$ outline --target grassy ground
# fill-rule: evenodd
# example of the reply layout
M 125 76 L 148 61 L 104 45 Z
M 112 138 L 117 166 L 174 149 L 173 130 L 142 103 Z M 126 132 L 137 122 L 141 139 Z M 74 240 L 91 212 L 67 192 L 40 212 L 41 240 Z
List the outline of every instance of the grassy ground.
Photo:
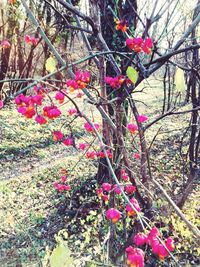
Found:
M 65 121 L 65 116 L 45 126 L 39 126 L 30 120 L 26 120 L 17 113 L 13 105 L 0 112 L 0 128 L 1 132 L 0 141 L 0 240 L 0 267 L 39 266 L 46 253 L 47 248 L 52 248 L 55 244 L 54 236 L 59 230 L 64 229 L 68 232 L 68 243 L 76 257 L 86 257 L 91 254 L 102 255 L 97 257 L 101 262 L 106 252 L 102 252 L 98 239 L 98 228 L 104 228 L 101 223 L 104 219 L 96 213 L 97 208 L 97 200 L 94 193 L 96 185 L 94 178 L 98 165 L 87 160 L 73 148 L 68 148 L 52 141 L 52 131 L 58 129 Z M 179 188 L 184 178 L 181 172 L 179 152 L 181 135 L 189 120 L 188 116 L 173 116 L 164 119 L 147 131 L 148 144 L 151 144 L 152 174 L 164 184 L 166 190 L 171 190 L 173 186 Z M 145 93 L 135 93 L 134 97 L 137 101 L 140 113 L 148 114 L 151 120 L 160 114 L 162 107 L 162 88 L 160 82 L 150 81 L 140 87 L 145 86 Z M 53 187 L 53 182 L 60 177 L 60 171 L 64 167 L 70 171 L 69 180 L 73 188 L 71 192 L 65 195 L 57 193 Z M 177 239 L 182 235 L 181 243 L 190 240 L 191 246 L 188 253 L 197 252 L 190 233 L 186 232 L 184 225 L 180 231 L 177 227 L 174 231 Z M 82 126 L 84 121 L 79 119 L 74 122 L 77 139 L 91 141 L 92 137 L 85 134 Z M 157 207 L 168 216 L 162 195 L 157 194 Z M 89 105 L 84 102 L 82 109 L 89 114 L 90 108 L 94 117 L 99 121 L 99 114 Z M 191 197 L 192 209 L 188 216 L 194 223 L 198 222 L 192 217 L 196 216 L 196 203 Z M 79 219 L 79 209 L 88 216 Z M 166 227 L 171 223 L 171 219 L 164 221 Z M 63 107 L 64 112 L 72 106 L 68 105 Z M 192 266 L 191 260 L 188 256 L 188 266 Z M 151 142 L 157 132 L 158 134 L 153 144 Z M 94 214 L 90 214 L 89 209 L 93 210 Z M 177 253 L 182 250 L 183 243 Z M 88 192 L 83 196 L 81 192 Z M 158 220 L 164 219 L 158 216 Z M 186 206 L 185 211 L 189 211 Z

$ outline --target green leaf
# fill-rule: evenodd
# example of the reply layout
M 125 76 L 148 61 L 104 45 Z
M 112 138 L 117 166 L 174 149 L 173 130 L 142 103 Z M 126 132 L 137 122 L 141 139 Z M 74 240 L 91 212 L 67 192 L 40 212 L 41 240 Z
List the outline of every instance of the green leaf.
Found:
M 186 85 L 184 75 L 184 71 L 182 69 L 178 68 L 177 69 L 175 75 L 175 79 L 174 84 L 175 82 L 176 90 L 179 92 L 184 92 L 186 89 Z
M 129 66 L 127 69 L 126 73 L 128 78 L 132 81 L 132 83 L 136 84 L 135 83 L 137 82 L 138 78 L 138 73 L 133 67 Z
M 60 266 L 65 267 L 74 267 L 73 263 L 73 259 L 70 256 L 70 251 L 68 247 L 63 243 L 65 242 L 62 242 L 57 245 L 57 246 L 53 251 L 50 258 L 50 266 L 52 267 L 56 267 Z
M 45 66 L 46 70 L 51 73 L 56 71 L 56 67 L 57 63 L 55 59 L 51 56 L 46 60 Z

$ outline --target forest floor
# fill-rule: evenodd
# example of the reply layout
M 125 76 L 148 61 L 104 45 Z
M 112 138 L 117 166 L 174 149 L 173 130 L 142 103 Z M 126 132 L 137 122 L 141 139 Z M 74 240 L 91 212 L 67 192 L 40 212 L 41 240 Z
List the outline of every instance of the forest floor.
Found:
M 95 194 L 96 183 L 94 179 L 97 168 L 97 163 L 88 160 L 74 148 L 70 148 L 52 141 L 52 131 L 59 129 L 65 122 L 65 116 L 44 126 L 36 125 L 34 121 L 25 119 L 18 114 L 15 106 L 11 105 L 0 112 L 0 267 L 6 267 L 45 266 L 42 260 L 47 252 L 55 246 L 55 236 L 59 231 L 64 229 L 69 234 L 68 243 L 75 257 L 83 258 L 89 264 L 76 266 L 98 266 L 91 264 L 93 259 L 88 254 L 98 255 L 102 253 L 94 231 L 98 226 L 96 210 L 97 210 L 97 198 Z M 180 186 L 185 178 L 181 168 L 182 160 L 179 155 L 181 144 L 181 138 L 189 122 L 188 114 L 184 116 L 170 116 L 151 127 L 147 132 L 147 139 L 151 149 L 152 174 L 164 184 L 167 191 Z M 150 80 L 145 86 L 144 94 L 139 92 L 134 94 L 140 113 L 149 115 L 149 121 L 161 114 L 163 94 L 162 86 L 159 81 Z M 181 244 L 177 250 L 177 255 L 185 247 L 184 266 L 197 266 L 197 261 L 191 255 L 198 252 L 196 246 L 192 239 L 192 234 L 182 225 L 180 229 L 175 229 L 177 238 L 181 236 Z M 70 170 L 69 180 L 74 189 L 65 195 L 56 192 L 52 183 L 60 178 L 60 169 Z M 196 224 L 200 221 L 197 217 L 196 205 L 197 192 L 194 192 L 189 203 L 184 208 L 186 213 L 189 209 L 188 218 Z M 93 137 L 86 134 L 83 128 L 83 120 L 79 119 L 73 122 L 77 139 L 91 141 Z M 95 120 L 100 121 L 100 117 L 91 105 L 83 101 L 82 108 L 87 114 L 91 113 Z M 157 201 L 158 208 L 163 209 L 165 203 L 162 196 Z M 80 210 L 88 216 L 81 219 L 78 215 Z M 186 154 L 187 143 L 182 146 L 182 154 Z M 64 112 L 73 106 L 69 105 L 63 107 Z M 102 262 L 105 256 L 105 250 L 101 258 L 96 257 Z M 170 224 L 170 221 L 165 220 L 166 225 Z M 88 192 L 84 197 L 81 192 Z M 152 144 L 152 141 L 156 134 L 156 139 Z M 93 213 L 88 210 L 92 209 Z M 189 106 L 184 108 L 189 109 Z

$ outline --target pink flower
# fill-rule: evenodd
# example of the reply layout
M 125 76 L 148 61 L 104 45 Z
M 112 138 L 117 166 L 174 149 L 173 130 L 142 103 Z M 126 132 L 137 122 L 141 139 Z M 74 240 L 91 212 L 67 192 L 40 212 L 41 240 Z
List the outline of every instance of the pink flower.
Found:
M 114 191 L 116 195 L 120 195 L 121 193 L 121 192 L 120 188 L 123 190 L 124 190 L 124 186 L 121 186 L 119 187 L 116 183 L 113 187 L 114 189 Z
M 169 251 L 172 252 L 173 251 L 175 247 L 173 239 L 170 237 L 168 237 L 165 242 L 165 244 Z
M 96 156 L 99 158 L 105 158 L 105 155 L 103 151 L 98 151 L 97 153 L 96 151 Z
M 5 49 L 10 48 L 11 45 L 9 41 L 8 40 L 4 40 L 1 42 L 1 46 Z
M 76 81 L 72 80 L 68 80 L 66 83 L 69 88 L 70 92 L 72 92 L 77 89 L 78 89 L 78 85 Z
M 24 40 L 27 44 L 31 44 L 31 37 L 28 35 L 27 34 L 24 38 Z
M 131 198 L 130 201 L 133 206 L 135 209 L 134 211 L 129 203 L 128 205 L 127 203 L 126 208 L 127 213 L 128 211 L 128 216 L 133 216 L 135 214 L 135 210 L 139 212 L 141 212 L 141 209 L 139 205 L 137 200 L 135 198 Z
M 108 150 L 106 150 L 108 157 L 109 158 L 111 159 L 113 156 L 112 151 Z
M 136 249 L 131 246 L 130 246 L 128 247 L 127 247 L 125 251 L 126 251 L 127 254 L 133 254 L 135 250 Z
M 38 95 L 34 95 L 31 100 L 34 104 L 39 105 L 39 106 L 42 105 L 43 96 L 40 94 L 36 94 Z
M 43 116 L 39 115 L 38 114 L 35 118 L 35 121 L 40 124 L 43 125 L 41 124 L 46 124 L 47 122 L 47 121 Z
M 120 170 L 121 178 L 122 180 L 127 181 L 129 180 L 129 176 L 127 174 L 124 169 L 122 169 Z
M 100 197 L 103 195 L 103 189 L 101 188 L 97 188 L 99 189 L 96 189 L 97 196 Z
M 126 249 L 127 257 L 127 264 L 131 266 L 129 267 L 144 267 L 144 254 L 143 250 L 142 250 L 138 248 L 134 248 L 130 246 Z
M 39 38 L 32 37 L 32 43 L 35 47 L 38 43 L 39 41 Z
M 125 190 L 127 194 L 132 194 L 136 191 L 136 187 L 132 185 L 127 185 L 126 187 L 125 185 Z
M 140 159 L 140 157 L 141 157 L 139 153 L 134 153 L 133 156 L 135 159 Z
M 144 40 L 140 37 L 135 37 L 137 38 L 129 38 L 126 40 L 126 44 L 129 48 L 130 49 L 134 51 L 135 53 L 139 53 L 143 51 L 144 53 L 149 54 L 150 54 L 153 46 L 153 42 L 151 38 L 146 38 L 148 39 Z
M 55 96 L 55 99 L 59 101 L 59 102 L 61 105 L 64 101 L 65 96 L 64 95 L 62 92 L 57 92 Z
M 56 180 L 53 184 L 54 188 L 58 189 L 59 185 L 59 184 Z
M 20 114 L 24 115 L 26 112 L 26 107 L 21 106 L 20 107 L 19 106 L 17 110 Z
M 79 149 L 83 151 L 84 150 L 88 147 L 88 144 L 84 143 L 80 143 L 79 145 Z
M 43 109 L 43 115 L 49 118 L 49 119 L 53 119 L 59 117 L 61 115 L 61 111 L 56 107 L 58 106 L 54 106 L 54 105 L 52 106 L 45 106 Z
M 148 120 L 148 117 L 144 115 L 138 115 L 137 118 L 138 122 L 142 123 Z
M 157 228 L 155 227 L 153 227 L 150 231 L 148 235 L 148 239 L 150 246 L 151 244 L 153 239 L 155 242 L 155 238 L 156 240 L 159 235 L 159 232 Z
M 68 113 L 70 116 L 76 114 L 77 112 L 78 111 L 74 108 L 72 108 L 68 110 Z
M 106 203 L 107 203 L 109 199 L 109 195 L 102 194 L 101 199 Z
M 91 75 L 89 71 L 81 71 L 79 70 L 75 72 L 75 79 L 77 82 L 81 82 L 88 83 L 90 82 L 90 77 Z
M 67 138 L 63 140 L 63 144 L 67 146 L 72 146 L 73 144 L 73 139 L 70 137 Z
M 111 190 L 112 186 L 111 184 L 107 183 L 103 183 L 102 186 L 103 190 L 107 192 L 109 192 Z
M 86 158 L 91 159 L 95 159 L 96 155 L 96 152 L 94 151 L 88 151 L 86 154 Z
M 150 243 L 148 238 L 148 241 L 152 249 L 153 253 L 157 254 L 158 252 L 158 248 L 160 244 L 159 239 L 158 241 L 157 237 L 155 237 L 151 239 L 151 241 Z
M 138 129 L 137 125 L 130 123 L 128 125 L 127 123 L 127 128 L 133 135 Z
M 66 175 L 65 175 L 61 177 L 61 181 L 64 183 L 65 183 L 67 179 Z
M 143 42 L 142 49 L 146 54 L 150 54 L 153 46 L 153 42 L 151 38 L 148 38 Z
M 80 92 L 75 96 L 78 98 L 82 98 L 82 97 L 84 94 Z
M 62 185 L 62 189 L 66 191 L 67 191 L 71 190 L 71 186 L 69 185 Z
M 69 185 L 61 184 L 56 181 L 56 183 L 55 181 L 53 185 L 54 187 L 54 188 L 58 190 L 60 192 L 64 191 L 68 191 L 71 190 L 71 186 Z
M 36 46 L 38 44 L 39 40 L 39 38 L 36 38 L 32 36 L 26 35 L 24 38 L 25 43 L 30 44 Z
M 142 50 L 143 39 L 140 37 L 136 37 L 138 38 L 132 38 L 134 39 L 129 38 L 126 40 L 126 44 L 129 48 L 130 49 L 137 53 L 141 52 Z
M 168 252 L 164 246 L 165 245 L 159 244 L 158 245 L 156 249 L 156 253 L 159 257 L 159 258 L 162 262 L 166 256 L 167 257 L 169 253 Z
M 85 88 L 90 81 L 90 72 L 86 71 L 81 71 L 79 70 L 75 72 L 75 79 L 71 80 L 68 80 L 67 82 L 67 86 L 68 86 L 70 91 L 72 92 L 77 89 L 79 88 L 81 89 Z
M 64 136 L 62 132 L 60 131 L 54 131 L 53 134 L 53 139 L 54 141 L 58 141 L 62 139 L 63 139 Z
M 1 99 L 0 101 L 0 109 L 2 109 L 4 105 L 3 101 Z
M 90 132 L 94 132 L 94 129 L 95 127 L 96 130 L 98 130 L 100 126 L 98 125 L 100 124 L 94 123 L 94 127 L 94 128 L 93 128 L 92 124 L 91 126 L 87 121 L 84 125 L 84 127 L 86 131 L 92 133 Z
M 25 107 L 20 106 L 17 110 L 18 110 L 19 114 L 20 113 L 27 118 L 33 118 L 35 116 L 36 112 L 33 106 L 29 106 Z
M 121 87 L 125 80 L 126 79 L 125 76 L 119 75 L 115 77 L 108 77 L 110 76 L 104 78 L 105 83 L 109 84 L 111 87 L 115 89 L 115 88 L 118 89 Z
M 118 222 L 121 216 L 121 214 L 118 210 L 114 208 L 110 208 L 110 209 L 106 211 L 106 217 L 108 220 L 112 220 L 113 224 L 114 223 Z
M 134 242 L 136 246 L 141 246 L 147 243 L 147 236 L 142 233 L 137 233 L 139 234 L 136 234 L 134 238 Z

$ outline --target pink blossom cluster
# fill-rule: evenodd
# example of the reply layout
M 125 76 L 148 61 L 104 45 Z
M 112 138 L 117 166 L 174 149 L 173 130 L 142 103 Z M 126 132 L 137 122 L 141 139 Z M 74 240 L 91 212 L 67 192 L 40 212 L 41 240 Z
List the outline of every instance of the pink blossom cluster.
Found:
M 120 213 L 117 209 L 113 208 L 111 208 L 107 210 L 106 213 L 106 217 L 107 219 L 112 221 L 114 223 L 118 222 L 121 216 L 121 211 Z
M 148 235 L 141 233 L 136 234 L 134 238 L 134 242 L 136 246 L 142 246 L 146 244 L 147 244 L 151 247 L 152 251 L 154 254 L 158 255 L 158 256 L 160 260 L 164 260 L 164 258 L 168 256 L 169 252 L 168 251 L 172 252 L 173 251 L 175 247 L 173 239 L 170 237 L 169 237 L 165 240 L 164 244 L 161 243 L 158 238 L 160 234 L 157 228 L 155 227 L 153 227 L 150 231 Z
M 130 247 L 126 248 L 127 258 L 127 265 L 129 265 L 131 267 L 144 267 L 144 252 L 143 250 L 138 248 L 133 248 L 132 246 L 128 246 Z
M 137 38 L 129 38 L 126 40 L 126 44 L 129 48 L 130 49 L 137 53 L 139 53 L 143 51 L 144 53 L 149 54 L 151 53 L 153 45 L 153 42 L 151 38 L 146 38 L 144 41 L 144 39 L 140 37 L 135 37 Z
M 95 159 L 101 158 L 105 158 L 106 157 L 104 151 L 96 151 L 92 150 L 94 151 L 87 151 L 86 154 L 86 158 L 94 160 Z M 109 159 L 110 157 L 110 160 L 113 156 L 112 152 L 111 151 L 107 149 L 106 152 Z
M 74 138 L 73 140 L 72 136 L 65 137 L 63 133 L 61 131 L 57 130 L 58 131 L 54 131 L 53 134 L 53 141 L 57 142 L 58 141 L 62 141 L 62 143 L 66 146 L 73 146 L 74 144 Z
M 26 35 L 24 38 L 25 43 L 35 46 L 38 44 L 39 40 L 39 38 L 35 38 L 34 36 Z
M 71 186 L 67 184 L 66 185 L 67 177 L 68 176 L 64 175 L 61 177 L 61 181 L 60 183 L 56 181 L 53 183 L 54 188 L 58 190 L 60 192 L 67 191 L 71 190 Z
M 117 75 L 119 76 L 113 77 L 108 76 L 104 78 L 105 83 L 109 84 L 113 89 L 119 89 L 125 81 L 126 79 L 126 77 L 122 75 Z
M 72 92 L 77 89 L 84 89 L 90 81 L 91 75 L 89 71 L 83 71 L 77 70 L 75 73 L 75 78 L 67 81 L 66 83 L 69 88 L 70 92 Z
M 9 41 L 7 40 L 3 40 L 2 42 L 1 40 L 0 46 L 1 44 L 2 48 L 7 49 L 11 47 L 11 45 Z
M 86 122 L 84 125 L 85 130 L 90 133 L 93 133 L 95 131 L 94 128 L 98 131 L 100 127 L 101 126 L 97 123 L 92 124 L 95 126 L 93 127 L 90 123 Z
M 99 187 L 96 191 L 98 197 L 102 200 L 106 202 L 108 201 L 110 196 L 109 197 L 109 193 L 113 190 L 116 195 L 120 195 L 121 194 L 121 190 L 125 190 L 123 191 L 128 194 L 132 194 L 135 193 L 136 189 L 136 187 L 130 184 L 131 185 L 125 185 L 121 184 L 119 185 L 115 184 L 113 185 L 109 183 L 103 183 L 100 188 Z
M 128 204 L 126 205 L 126 209 L 128 216 L 134 216 L 136 212 L 137 210 L 137 212 L 141 212 L 141 209 L 138 202 L 135 198 L 131 198 L 130 201 L 130 202 L 134 208 L 134 209 L 132 208 L 130 204 Z

